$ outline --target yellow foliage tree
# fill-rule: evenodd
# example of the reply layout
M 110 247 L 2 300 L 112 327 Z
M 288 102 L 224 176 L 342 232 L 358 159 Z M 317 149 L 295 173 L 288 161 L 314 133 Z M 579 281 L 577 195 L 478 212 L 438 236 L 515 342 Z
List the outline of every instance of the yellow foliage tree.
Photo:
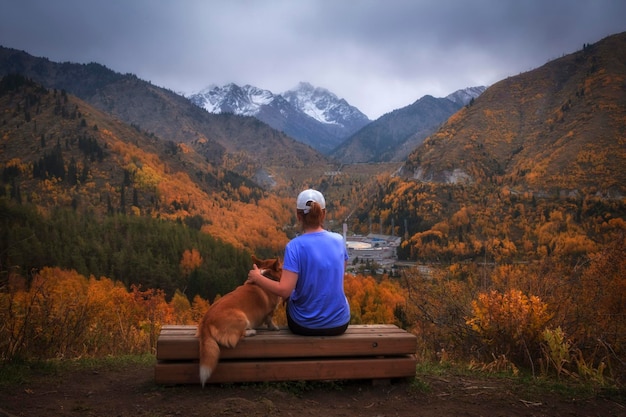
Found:
M 170 302 L 173 311 L 173 315 L 172 319 L 174 323 L 179 324 L 193 324 L 193 314 L 191 304 L 186 296 L 178 290 L 177 290 L 172 298 Z
M 196 295 L 192 301 L 191 310 L 191 316 L 193 323 L 198 323 L 202 318 L 210 306 L 209 302 L 198 295 Z
M 194 248 L 190 250 L 188 249 L 183 252 L 183 254 L 179 266 L 183 276 L 188 279 L 191 274 L 198 268 L 202 265 L 203 261 L 202 257 L 197 249 Z M 182 290 L 183 294 L 187 288 L 183 288 Z
M 512 289 L 504 293 L 493 291 L 479 294 L 478 298 L 471 303 L 473 316 L 467 319 L 467 324 L 479 335 L 485 344 L 491 348 L 489 353 L 495 356 L 505 355 L 510 358 L 523 359 L 525 355 L 529 355 L 531 347 L 536 350 L 546 324 L 550 318 L 547 305 L 538 297 L 524 295 L 520 290 Z
M 388 279 L 384 279 L 379 283 L 371 276 L 366 276 L 346 274 L 344 280 L 344 287 L 347 298 L 349 302 L 351 311 L 351 323 L 357 324 L 387 323 L 400 325 L 394 313 L 397 306 L 404 306 L 406 302 L 406 298 L 404 292 L 398 284 Z

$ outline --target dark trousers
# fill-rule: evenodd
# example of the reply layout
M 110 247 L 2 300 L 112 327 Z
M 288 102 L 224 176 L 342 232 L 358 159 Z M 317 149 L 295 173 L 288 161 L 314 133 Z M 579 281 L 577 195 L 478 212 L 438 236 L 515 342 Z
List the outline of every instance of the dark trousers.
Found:
M 288 308 L 286 308 L 286 314 L 289 328 L 293 333 L 306 336 L 335 336 L 343 334 L 346 330 L 349 324 L 349 323 L 338 327 L 330 328 L 316 329 L 312 329 L 304 327 L 293 321 L 289 313 Z

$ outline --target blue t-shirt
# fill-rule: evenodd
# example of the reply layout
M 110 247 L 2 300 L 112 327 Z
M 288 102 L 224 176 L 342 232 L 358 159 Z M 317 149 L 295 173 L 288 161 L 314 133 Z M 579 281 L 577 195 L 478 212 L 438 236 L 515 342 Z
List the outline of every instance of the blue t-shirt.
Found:
M 341 235 L 324 230 L 324 231 L 303 234 L 290 241 L 286 246 L 283 264 L 283 268 L 298 274 L 297 283 L 288 303 L 289 315 L 298 325 L 311 329 L 321 329 L 338 327 L 350 322 L 350 309 L 344 291 L 344 265 L 348 258 L 346 247 Z

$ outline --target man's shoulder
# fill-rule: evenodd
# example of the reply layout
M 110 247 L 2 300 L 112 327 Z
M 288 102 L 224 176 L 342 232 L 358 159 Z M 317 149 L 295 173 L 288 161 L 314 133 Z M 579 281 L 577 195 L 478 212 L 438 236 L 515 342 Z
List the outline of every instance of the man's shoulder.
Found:
M 333 237 L 335 239 L 339 240 L 343 240 L 343 236 L 340 234 L 336 232 L 328 231 L 329 235 Z
M 317 244 L 321 240 L 327 239 L 331 239 L 334 241 L 343 242 L 343 237 L 341 234 L 331 231 L 326 230 L 318 232 L 304 234 L 294 237 L 288 244 L 296 245 L 297 244 L 302 245 Z
M 344 240 L 342 235 L 338 233 L 334 232 L 328 231 L 328 235 L 332 240 L 337 242 L 341 244 L 344 244 Z

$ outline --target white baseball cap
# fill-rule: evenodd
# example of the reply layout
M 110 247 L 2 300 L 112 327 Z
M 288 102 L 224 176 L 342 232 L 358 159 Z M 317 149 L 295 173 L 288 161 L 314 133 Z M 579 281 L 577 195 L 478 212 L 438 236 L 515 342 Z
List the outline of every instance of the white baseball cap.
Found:
M 312 189 L 308 189 L 303 191 L 298 195 L 297 202 L 297 209 L 303 210 L 306 215 L 310 209 L 310 202 L 316 202 L 320 205 L 322 209 L 325 209 L 325 200 L 323 195 L 319 191 Z

